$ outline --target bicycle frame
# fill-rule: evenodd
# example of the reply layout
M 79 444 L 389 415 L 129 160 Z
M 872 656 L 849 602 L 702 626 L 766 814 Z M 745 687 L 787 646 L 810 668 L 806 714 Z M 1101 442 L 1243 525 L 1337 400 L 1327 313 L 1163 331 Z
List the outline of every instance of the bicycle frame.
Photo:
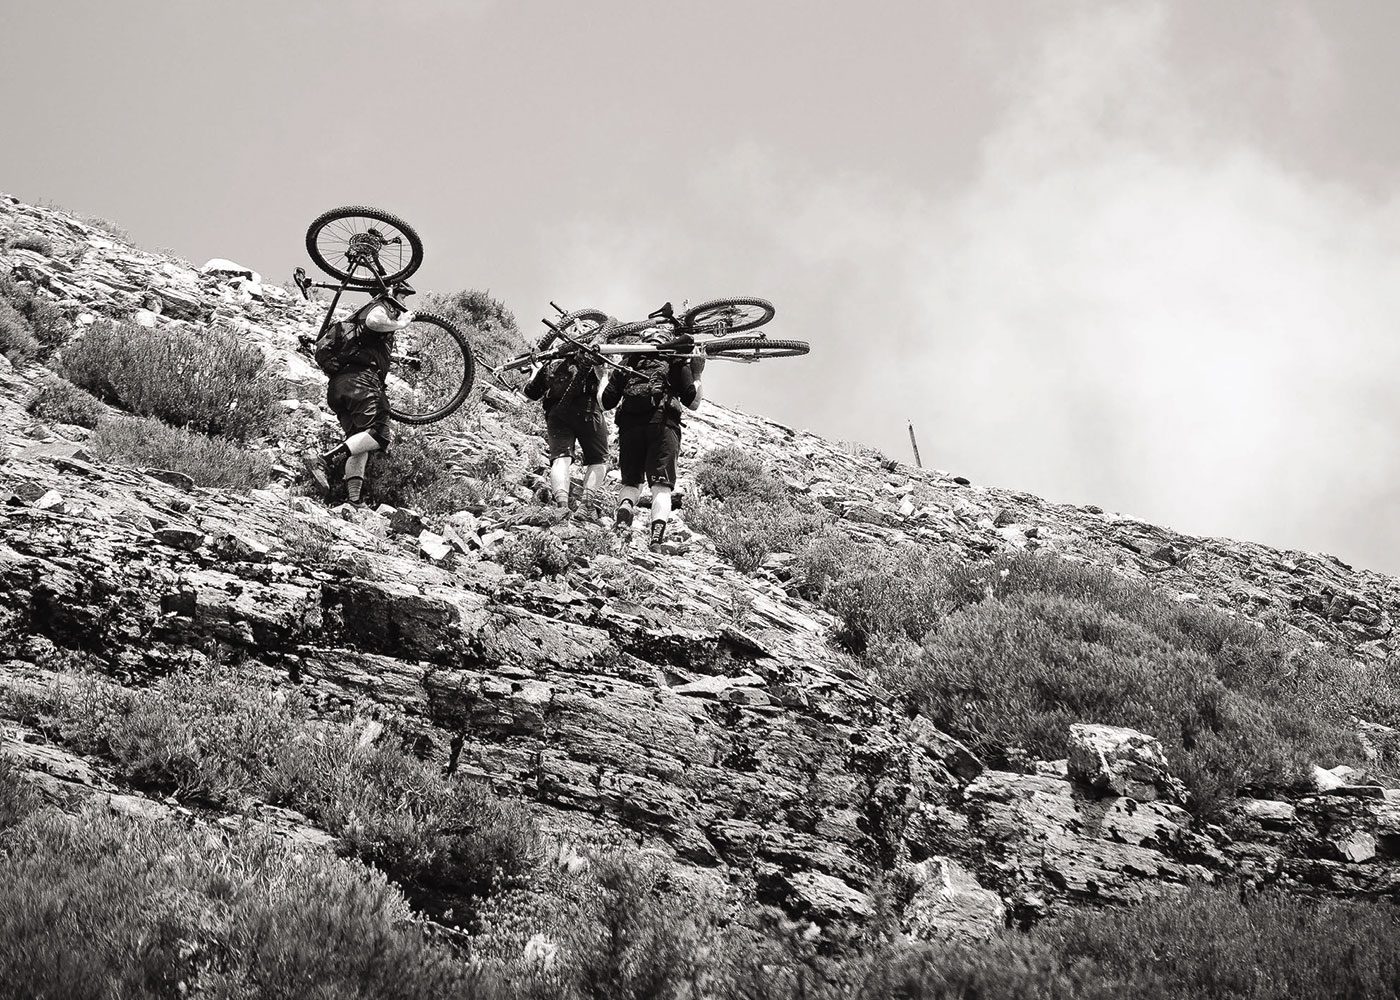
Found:
M 357 264 L 353 265 L 349 274 L 339 285 L 311 280 L 307 278 L 305 268 L 297 268 L 294 274 L 294 281 L 301 290 L 304 297 L 310 299 L 308 289 L 315 288 L 335 291 L 318 332 L 318 338 L 329 326 L 340 298 L 346 290 L 361 291 L 371 294 L 390 302 L 402 311 L 407 308 L 404 303 L 392 295 L 388 285 L 384 283 L 382 270 L 374 269 L 374 279 L 377 285 L 377 289 L 357 287 L 351 288 L 351 283 L 355 273 L 363 265 Z

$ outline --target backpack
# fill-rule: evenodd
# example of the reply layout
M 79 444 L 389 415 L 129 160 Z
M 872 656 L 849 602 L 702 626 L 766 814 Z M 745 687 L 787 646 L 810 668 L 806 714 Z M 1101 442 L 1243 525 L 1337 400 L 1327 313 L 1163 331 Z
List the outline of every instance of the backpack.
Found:
M 360 346 L 360 335 L 363 330 L 363 317 L 376 303 L 372 301 L 344 319 L 329 323 L 314 342 L 312 353 L 315 361 L 322 371 L 329 376 L 338 373 Z
M 670 362 L 665 359 L 652 357 L 639 359 L 629 380 L 623 388 L 624 403 L 631 402 L 629 409 L 641 409 L 643 400 L 653 409 L 658 408 L 670 400 L 669 377 Z
M 546 413 L 555 411 L 587 414 L 596 409 L 598 381 L 591 365 L 579 363 L 577 359 L 568 358 L 561 361 L 550 375 L 543 402 Z

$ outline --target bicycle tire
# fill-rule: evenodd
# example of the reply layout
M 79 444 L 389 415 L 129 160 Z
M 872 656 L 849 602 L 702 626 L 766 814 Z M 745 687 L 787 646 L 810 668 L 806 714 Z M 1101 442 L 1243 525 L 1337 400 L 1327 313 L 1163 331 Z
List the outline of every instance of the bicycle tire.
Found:
M 413 228 L 398 216 L 368 206 L 345 206 L 325 212 L 311 223 L 306 234 L 306 248 L 314 263 L 327 274 L 354 287 L 377 288 L 380 282 L 391 284 L 404 280 L 418 270 L 423 260 L 423 247 L 421 239 Z M 356 229 L 352 220 L 373 221 L 382 223 L 395 228 L 408 244 L 409 254 L 406 262 L 400 253 L 394 262 L 395 270 L 387 270 L 377 278 L 352 276 L 352 272 L 356 270 L 344 253 L 332 253 L 333 245 L 337 241 L 349 244 L 349 237 L 364 232 Z M 322 248 L 320 239 L 335 222 L 347 223 L 345 227 L 331 234 L 326 247 Z M 337 256 L 344 262 L 343 266 L 335 263 L 331 258 Z
M 724 321 L 727 331 L 740 332 L 759 328 L 775 317 L 775 307 L 766 300 L 750 297 L 738 297 L 711 300 L 688 309 L 680 318 L 681 325 L 688 329 L 711 325 Z M 725 321 L 725 316 L 734 317 L 737 321 Z
M 772 340 L 760 337 L 754 338 L 738 338 L 706 347 L 705 353 L 708 358 L 722 358 L 730 356 L 749 355 L 755 360 L 764 358 L 796 357 L 808 354 L 811 346 L 806 342 L 790 340 Z
M 602 342 L 614 343 L 639 336 L 646 331 L 657 326 L 657 321 L 649 319 L 640 321 L 616 325 L 601 338 Z
M 561 331 L 574 339 L 587 343 L 596 337 L 611 323 L 615 325 L 616 321 L 600 310 L 592 309 L 583 309 L 565 314 L 555 325 Z M 541 351 L 549 349 L 557 340 L 565 342 L 554 329 L 550 329 L 541 337 L 535 348 Z M 593 323 L 592 329 L 583 330 L 582 325 L 586 323 Z M 572 327 L 580 328 L 577 333 Z
M 441 316 L 419 312 L 409 326 L 395 334 L 395 349 L 386 385 L 392 418 L 406 424 L 421 425 L 436 422 L 455 412 L 468 397 L 475 381 L 475 359 L 469 340 L 463 332 Z M 426 365 L 438 387 L 412 408 L 405 408 L 404 400 L 418 400 L 418 385 L 422 384 L 422 372 Z M 436 356 L 426 359 L 422 346 L 430 335 L 435 338 L 433 349 Z M 417 337 L 420 349 L 416 355 L 412 353 L 414 345 L 403 341 Z M 399 359 L 414 358 L 418 363 L 416 369 Z M 408 386 L 410 391 L 405 395 L 400 386 Z

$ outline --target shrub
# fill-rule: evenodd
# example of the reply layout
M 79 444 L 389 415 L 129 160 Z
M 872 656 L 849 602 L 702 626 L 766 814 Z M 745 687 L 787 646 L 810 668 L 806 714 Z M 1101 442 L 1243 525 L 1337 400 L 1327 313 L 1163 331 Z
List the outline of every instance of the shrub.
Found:
M 99 321 L 62 353 L 62 371 L 70 380 L 100 398 L 144 416 L 154 416 L 170 424 L 241 441 L 270 431 L 273 423 L 275 390 L 264 355 L 257 347 L 246 343 L 233 331 L 217 327 L 197 332 L 181 328 L 150 329 L 111 321 Z
M 128 819 L 93 811 L 74 818 L 46 810 L 12 830 L 0 862 L 0 892 L 8 903 L 0 912 L 0 998 L 62 997 L 66 1000 L 149 999 L 189 996 L 227 997 L 445 998 L 471 994 L 471 976 L 448 955 L 429 946 L 404 900 L 381 876 L 322 852 L 299 850 L 255 829 L 221 834 L 206 827 Z
M 3 299 L 0 299 L 0 351 L 12 364 L 19 365 L 25 364 L 37 356 L 41 351 L 41 345 L 35 336 L 28 322 L 19 310 Z
M 253 797 L 299 809 L 340 838 L 352 852 L 412 887 L 421 903 L 446 899 L 442 909 L 514 881 L 533 865 L 537 835 L 521 808 L 499 800 L 484 786 L 449 780 L 390 741 L 375 743 L 360 728 L 312 721 L 301 697 L 256 683 L 219 664 L 166 676 L 149 688 L 130 691 L 90 676 L 51 691 L 40 703 L 20 707 L 42 727 L 77 749 L 111 758 L 120 777 L 141 788 L 232 806 Z
M 430 515 L 444 515 L 463 510 L 481 501 L 479 490 L 454 472 L 451 456 L 440 437 L 421 430 L 397 430 L 393 444 L 387 451 L 372 453 L 366 487 L 366 499 L 373 504 L 389 504 L 396 507 L 409 507 Z
M 1191 791 L 1193 808 L 1205 813 L 1246 785 L 1292 783 L 1314 761 L 1361 760 L 1361 747 L 1348 719 L 1364 700 L 1370 706 L 1395 704 L 1382 670 L 1348 667 L 1323 654 L 1295 646 L 1258 627 L 1209 608 L 1183 606 L 1105 571 L 1048 557 L 1016 556 L 981 564 L 957 563 L 910 551 L 828 581 L 819 598 L 841 621 L 837 637 L 853 651 L 880 651 L 870 658 L 882 682 L 903 695 L 909 706 L 969 742 L 976 751 L 998 761 L 1015 748 L 1046 758 L 1064 757 L 1069 724 L 1085 720 L 1134 728 L 1161 738 L 1174 770 Z M 1343 691 L 1338 683 L 1349 677 L 1354 686 Z
M 96 457 L 102 460 L 135 467 L 153 467 L 183 473 L 202 486 L 244 491 L 265 486 L 271 476 L 271 460 L 265 453 L 247 451 L 231 441 L 169 427 L 155 419 L 125 417 L 104 420 L 99 423 L 91 441 Z
M 81 221 L 91 227 L 100 230 L 121 241 L 129 243 L 133 241 L 128 231 L 114 222 L 98 216 L 79 216 Z
M 787 492 L 787 487 L 773 476 L 761 459 L 748 450 L 734 445 L 711 450 L 701 457 L 696 467 L 695 478 L 701 495 L 720 501 L 738 500 L 771 503 L 775 497 Z
M 9 275 L 0 275 L 0 298 L 8 302 L 28 321 L 31 332 L 41 345 L 51 348 L 61 346 L 71 335 L 72 327 L 65 318 L 60 308 L 46 295 L 39 292 L 31 283 L 18 281 Z
M 601 527 L 594 526 L 575 532 L 563 533 L 546 529 L 520 531 L 503 541 L 495 557 L 507 570 L 527 576 L 555 576 L 563 573 L 571 566 L 608 550 L 614 545 L 612 533 Z
M 69 424 L 90 428 L 95 428 L 104 411 L 98 400 L 62 377 L 49 375 L 44 377 L 26 406 L 28 412 L 41 419 L 52 422 Z
M 695 476 L 701 499 L 688 505 L 685 516 L 686 524 L 710 537 L 718 554 L 743 572 L 755 572 L 773 552 L 795 553 L 830 523 L 830 515 L 806 498 L 795 493 L 773 475 L 759 458 L 735 446 L 708 451 L 697 463 Z
M 514 315 L 499 301 L 486 292 L 475 290 L 464 290 L 449 294 L 431 294 L 425 298 L 422 310 L 440 315 L 464 329 L 471 343 L 474 356 L 479 364 L 495 366 L 504 360 L 529 348 L 531 341 L 518 329 Z
M 29 234 L 20 237 L 11 243 L 11 248 L 31 251 L 46 256 L 52 256 L 52 242 L 47 238 L 38 234 Z

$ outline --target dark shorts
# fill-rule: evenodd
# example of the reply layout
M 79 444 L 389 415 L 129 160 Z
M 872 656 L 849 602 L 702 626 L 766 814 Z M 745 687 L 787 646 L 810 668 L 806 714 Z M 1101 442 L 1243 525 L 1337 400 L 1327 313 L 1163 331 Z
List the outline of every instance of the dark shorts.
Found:
M 576 444 L 582 452 L 583 464 L 590 465 L 606 463 L 608 456 L 608 433 L 606 420 L 601 410 L 590 414 L 557 415 L 552 413 L 546 417 L 545 437 L 551 463 L 558 458 L 567 457 L 572 459 Z
M 649 486 L 675 486 L 677 473 L 676 469 L 680 443 L 680 430 L 671 425 L 662 423 L 647 423 L 619 427 L 619 467 L 622 486 L 640 486 L 644 478 Z
M 393 437 L 389 424 L 389 404 L 383 382 L 375 371 L 366 368 L 339 372 L 330 378 L 328 389 L 328 404 L 336 415 L 346 437 L 364 431 L 369 432 L 386 449 Z

